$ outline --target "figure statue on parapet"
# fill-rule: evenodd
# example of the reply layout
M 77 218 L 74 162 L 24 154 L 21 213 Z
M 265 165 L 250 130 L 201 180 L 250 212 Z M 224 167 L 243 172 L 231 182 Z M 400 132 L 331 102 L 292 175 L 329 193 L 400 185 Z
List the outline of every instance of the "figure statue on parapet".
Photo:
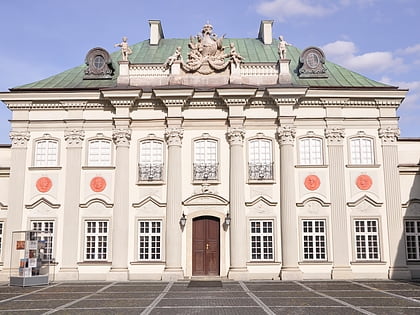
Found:
M 291 44 L 285 41 L 282 35 L 280 36 L 279 37 L 279 41 L 280 39 L 278 46 L 278 51 L 280 59 L 286 59 L 286 46 L 291 46 Z
M 175 51 L 174 54 L 169 57 L 168 58 L 164 64 L 165 69 L 166 68 L 169 68 L 175 61 L 179 60 L 183 61 L 181 53 L 182 48 L 179 46 L 178 46 Z
M 230 44 L 230 54 L 227 56 L 230 56 L 231 60 L 235 65 L 237 68 L 239 65 L 245 58 L 240 55 L 236 50 L 235 44 L 232 41 Z
M 128 61 L 128 54 L 129 56 L 132 52 L 131 48 L 128 46 L 127 37 L 124 36 L 122 39 L 122 42 L 120 43 L 115 44 L 114 47 L 121 47 L 122 62 L 123 61 Z

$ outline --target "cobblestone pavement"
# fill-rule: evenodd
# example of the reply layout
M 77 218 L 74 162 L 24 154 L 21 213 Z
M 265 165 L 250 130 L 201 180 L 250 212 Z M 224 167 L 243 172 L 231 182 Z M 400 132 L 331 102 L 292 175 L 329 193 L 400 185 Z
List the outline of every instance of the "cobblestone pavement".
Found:
M 191 286 L 189 281 L 167 282 L 61 282 L 39 287 L 10 287 L 6 284 L 0 285 L 0 314 L 200 314 L 321 314 L 420 314 L 420 282 L 374 281 L 263 281 L 236 282 L 227 280 L 220 282 L 216 281 L 198 283 L 198 286 Z

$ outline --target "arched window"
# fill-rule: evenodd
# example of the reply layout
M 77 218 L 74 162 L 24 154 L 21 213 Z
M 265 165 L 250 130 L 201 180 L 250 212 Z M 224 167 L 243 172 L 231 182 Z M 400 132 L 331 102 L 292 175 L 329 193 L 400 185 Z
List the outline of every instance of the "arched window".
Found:
M 88 166 L 111 166 L 111 141 L 104 139 L 95 139 L 89 141 L 88 148 Z
M 217 180 L 218 176 L 218 171 L 217 140 L 211 139 L 199 139 L 194 141 L 194 153 L 193 172 L 193 176 L 194 180 Z
M 322 165 L 323 163 L 322 139 L 314 137 L 307 137 L 299 140 L 299 165 Z
M 374 156 L 373 143 L 373 139 L 365 137 L 359 137 L 350 139 L 350 154 L 351 164 L 358 164 L 363 165 L 374 164 Z
M 39 167 L 58 166 L 58 141 L 53 139 L 44 139 L 36 141 L 35 149 L 34 166 Z
M 248 166 L 249 180 L 273 180 L 273 168 L 272 145 L 272 141 L 268 139 L 253 139 L 249 141 L 249 149 Z
M 139 170 L 139 181 L 163 181 L 163 143 L 161 140 L 149 139 L 140 142 Z

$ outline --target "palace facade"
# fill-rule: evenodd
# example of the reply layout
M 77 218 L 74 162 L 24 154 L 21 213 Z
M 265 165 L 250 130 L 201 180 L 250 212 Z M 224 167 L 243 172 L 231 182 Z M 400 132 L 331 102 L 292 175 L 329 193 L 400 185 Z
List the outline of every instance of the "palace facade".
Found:
M 40 230 L 50 232 L 48 258 L 54 266 L 50 270 L 56 280 L 128 280 L 151 279 L 174 280 L 199 276 L 238 279 L 343 279 L 380 278 L 408 279 L 420 277 L 420 139 L 399 139 L 397 109 L 405 98 L 407 90 L 374 81 L 328 61 L 320 48 L 310 46 L 302 51 L 283 40 L 273 38 L 271 21 L 262 21 L 257 38 L 223 38 L 216 35 L 208 23 L 195 35 L 185 39 L 165 39 L 161 22 L 153 20 L 150 24 L 150 38 L 129 47 L 127 38 L 117 45 L 121 50 L 111 54 L 99 47 L 89 50 L 84 64 L 49 78 L 0 93 L 0 98 L 12 112 L 10 139 L 13 144 L 0 146 L 0 223 L 2 278 L 7 279 L 16 247 L 11 236 L 13 231 Z

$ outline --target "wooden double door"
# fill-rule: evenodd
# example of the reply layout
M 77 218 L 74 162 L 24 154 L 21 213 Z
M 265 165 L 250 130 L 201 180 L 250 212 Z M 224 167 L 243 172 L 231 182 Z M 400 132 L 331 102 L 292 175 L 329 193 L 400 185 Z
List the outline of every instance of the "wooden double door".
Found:
M 192 276 L 218 276 L 220 271 L 220 220 L 217 218 L 208 216 L 204 216 L 193 219 L 192 255 Z

